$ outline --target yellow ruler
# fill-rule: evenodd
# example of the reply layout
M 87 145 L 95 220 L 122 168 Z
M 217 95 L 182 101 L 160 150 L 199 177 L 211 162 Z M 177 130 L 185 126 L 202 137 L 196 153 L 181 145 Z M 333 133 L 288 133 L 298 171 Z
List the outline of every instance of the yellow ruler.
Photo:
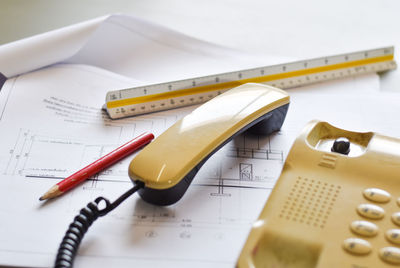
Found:
M 151 85 L 111 91 L 107 93 L 105 107 L 110 117 L 114 119 L 159 111 L 196 104 L 205 102 L 227 90 L 245 83 L 252 82 L 263 83 L 284 89 L 298 86 L 367 73 L 386 71 L 397 68 L 394 59 L 394 47 L 381 48 L 344 54 L 299 61 L 280 64 L 201 77 Z

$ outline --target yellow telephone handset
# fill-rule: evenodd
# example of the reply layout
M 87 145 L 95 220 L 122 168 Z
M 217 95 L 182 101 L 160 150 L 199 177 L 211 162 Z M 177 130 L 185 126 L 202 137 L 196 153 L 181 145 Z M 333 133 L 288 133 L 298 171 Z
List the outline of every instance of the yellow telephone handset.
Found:
M 131 162 L 129 168 L 129 176 L 134 183 L 140 181 L 144 183 L 145 187 L 139 190 L 139 195 L 147 202 L 159 205 L 169 205 L 178 201 L 184 194 L 198 170 L 211 155 L 237 135 L 250 128 L 255 131 L 266 134 L 279 130 L 284 120 L 289 104 L 289 95 L 282 90 L 262 84 L 248 83 L 232 89 L 216 97 L 202 105 L 173 125 L 140 152 Z
M 400 140 L 384 136 L 371 132 L 362 133 L 343 130 L 332 126 L 326 122 L 312 121 L 305 128 L 294 143 L 286 160 L 281 174 L 263 210 L 254 225 L 244 246 L 237 263 L 238 268 L 251 267 L 320 268 L 340 267 L 349 268 L 361 267 L 365 268 L 392 267 L 400 263 Z

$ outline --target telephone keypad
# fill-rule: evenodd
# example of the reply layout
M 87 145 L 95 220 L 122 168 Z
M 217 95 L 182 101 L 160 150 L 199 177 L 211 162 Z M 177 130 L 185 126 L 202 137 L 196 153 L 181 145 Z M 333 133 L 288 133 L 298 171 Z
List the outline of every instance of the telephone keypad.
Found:
M 350 229 L 354 234 L 362 236 L 366 238 L 373 237 L 377 235 L 379 231 L 378 222 L 385 216 L 385 210 L 381 207 L 377 205 L 368 203 L 363 203 L 358 206 L 356 210 L 360 216 L 370 220 L 375 220 L 374 223 L 367 220 L 356 220 L 350 223 Z M 393 228 L 388 230 L 384 230 L 384 235 L 389 244 L 393 244 L 386 247 L 380 248 L 378 254 L 381 260 L 390 264 L 396 265 L 400 265 L 400 232 L 400 228 Z M 343 244 L 343 248 L 350 253 L 360 255 L 366 255 L 372 251 L 373 246 L 367 240 L 359 238 L 347 238 Z M 391 197 L 390 193 L 384 190 L 376 188 L 367 188 L 361 193 L 366 200 L 378 203 L 386 203 L 390 201 Z M 393 224 L 400 226 L 400 211 L 391 214 L 391 220 Z M 400 196 L 395 202 L 400 208 Z

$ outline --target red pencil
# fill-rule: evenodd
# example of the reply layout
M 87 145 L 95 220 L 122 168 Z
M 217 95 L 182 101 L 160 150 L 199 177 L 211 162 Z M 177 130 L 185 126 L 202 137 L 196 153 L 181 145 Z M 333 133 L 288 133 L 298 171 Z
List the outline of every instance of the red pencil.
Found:
M 109 153 L 92 163 L 68 177 L 58 183 L 48 190 L 44 195 L 39 198 L 40 201 L 44 200 L 58 196 L 69 190 L 90 177 L 120 160 L 147 144 L 154 138 L 154 135 L 150 133 L 144 133 Z

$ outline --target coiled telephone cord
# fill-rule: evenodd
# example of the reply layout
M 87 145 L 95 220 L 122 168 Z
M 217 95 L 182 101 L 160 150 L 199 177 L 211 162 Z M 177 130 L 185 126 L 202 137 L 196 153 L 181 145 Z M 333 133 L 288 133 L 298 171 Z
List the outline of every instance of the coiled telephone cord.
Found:
M 144 183 L 139 181 L 135 185 L 135 186 L 126 192 L 122 195 L 116 200 L 112 204 L 108 199 L 101 197 L 96 198 L 94 202 L 88 203 L 86 207 L 82 208 L 77 216 L 76 216 L 66 232 L 66 233 L 60 244 L 56 258 L 55 265 L 56 268 L 62 268 L 73 267 L 73 262 L 78 250 L 80 244 L 84 236 L 88 229 L 97 218 L 103 216 L 107 214 L 123 202 L 127 198 L 138 190 L 144 187 Z M 99 209 L 99 204 L 104 200 L 105 206 L 103 209 Z

